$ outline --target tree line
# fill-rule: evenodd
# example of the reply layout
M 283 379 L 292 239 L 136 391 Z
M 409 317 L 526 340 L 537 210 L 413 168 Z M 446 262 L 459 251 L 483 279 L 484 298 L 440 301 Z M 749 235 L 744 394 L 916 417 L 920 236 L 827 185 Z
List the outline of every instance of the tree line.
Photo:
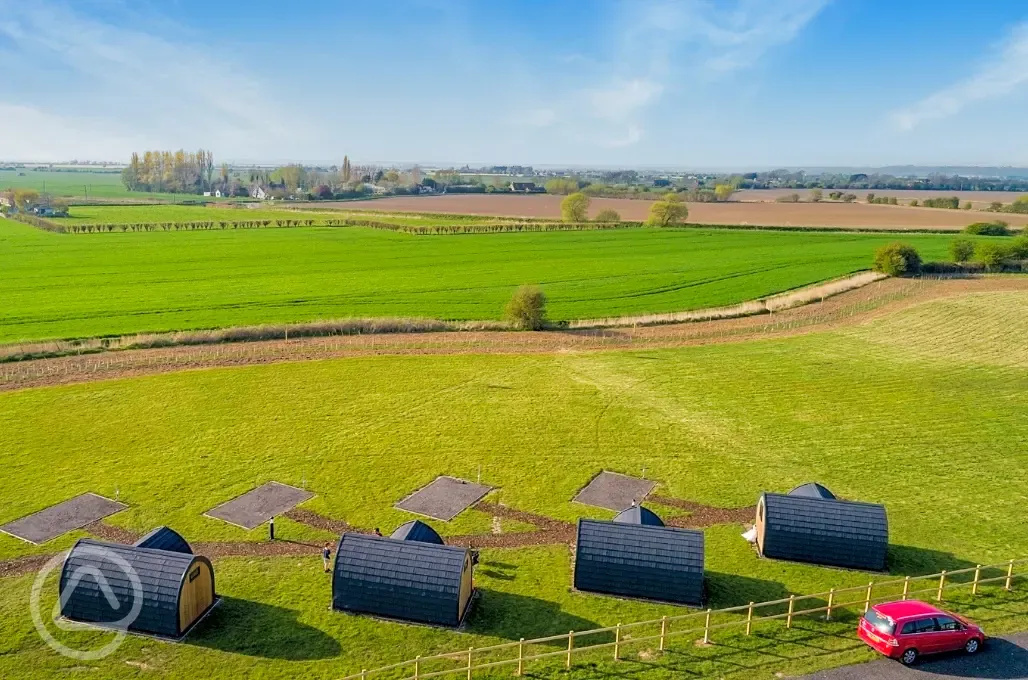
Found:
M 181 150 L 175 151 L 145 151 L 142 156 L 134 151 L 129 163 L 122 172 L 122 182 L 129 191 L 199 194 L 211 190 L 214 168 L 213 152 L 201 149 L 194 153 Z

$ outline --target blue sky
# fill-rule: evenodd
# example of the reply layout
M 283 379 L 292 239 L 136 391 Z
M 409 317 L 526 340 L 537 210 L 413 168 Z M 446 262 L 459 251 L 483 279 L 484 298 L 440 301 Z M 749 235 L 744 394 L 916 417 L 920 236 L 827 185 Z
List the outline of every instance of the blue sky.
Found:
M 0 160 L 124 160 L 133 149 L 211 147 L 217 159 L 244 162 L 339 162 L 344 153 L 359 162 L 644 166 L 739 169 L 790 166 L 922 164 L 1028 165 L 1028 137 L 1018 132 L 1028 106 L 1028 2 L 1000 0 L 976 3 L 935 0 L 563 0 L 433 0 L 265 2 L 178 0 L 0 0 Z

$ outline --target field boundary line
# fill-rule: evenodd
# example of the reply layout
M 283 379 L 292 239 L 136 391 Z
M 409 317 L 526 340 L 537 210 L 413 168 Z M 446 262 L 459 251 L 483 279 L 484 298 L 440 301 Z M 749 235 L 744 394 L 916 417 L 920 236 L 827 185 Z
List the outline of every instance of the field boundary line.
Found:
M 880 272 L 862 271 L 848 276 L 813 284 L 788 291 L 734 305 L 680 312 L 577 320 L 569 322 L 569 327 L 574 329 L 597 328 L 611 328 L 736 318 L 758 314 L 768 314 L 812 303 L 889 278 Z
M 57 340 L 0 345 L 0 363 L 53 358 L 64 356 L 167 347 L 262 341 L 306 337 L 322 337 L 354 335 L 422 334 L 444 332 L 509 332 L 513 330 L 506 321 L 449 321 L 419 318 L 371 317 L 318 320 L 307 322 L 256 325 L 159 333 L 140 333 L 111 337 L 95 337 L 72 340 Z M 889 278 L 885 274 L 863 271 L 840 278 L 821 282 L 735 305 L 687 311 L 567 321 L 567 328 L 574 330 L 616 328 L 731 319 L 783 311 L 826 299 Z

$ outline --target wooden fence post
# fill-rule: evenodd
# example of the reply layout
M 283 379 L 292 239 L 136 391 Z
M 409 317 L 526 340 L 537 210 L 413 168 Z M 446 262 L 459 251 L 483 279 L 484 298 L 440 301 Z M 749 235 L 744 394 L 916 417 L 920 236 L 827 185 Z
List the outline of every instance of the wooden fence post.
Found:
M 523 656 L 524 638 L 521 638 L 519 642 L 518 651 L 518 655 L 517 676 L 521 676 L 523 673 Z
M 1012 584 L 1013 570 L 1014 560 L 1010 560 L 1008 564 L 1007 576 L 1005 582 L 1005 590 L 1009 592 L 1012 588 Z
M 790 595 L 789 600 L 788 606 L 787 623 L 787 628 L 791 629 L 794 607 L 795 595 Z
M 361 679 L 364 680 L 366 679 L 366 675 L 367 673 L 366 669 L 362 669 L 361 674 Z
M 834 602 L 835 590 L 836 589 L 832 588 L 829 593 L 828 603 L 826 613 L 826 621 L 831 621 L 831 615 Z
M 705 619 L 705 626 L 704 633 L 703 644 L 706 645 L 710 643 L 709 635 L 710 627 L 710 623 L 712 610 L 708 608 Z
M 421 655 L 418 655 L 414 662 L 414 676 L 415 680 L 420 680 L 420 661 Z
M 749 604 L 747 612 L 746 630 L 746 634 L 748 637 L 751 633 L 753 615 L 754 603 L 752 600 Z
M 870 608 L 871 599 L 872 597 L 873 581 L 868 584 L 864 606 L 864 613 L 866 614 Z
M 619 622 L 616 627 L 616 634 L 614 648 L 614 660 L 619 660 L 619 650 L 621 638 L 621 623 Z
M 467 680 L 472 680 L 472 653 L 474 648 L 470 647 L 468 651 L 467 677 Z
M 566 669 L 570 669 L 571 665 L 571 661 L 573 649 L 574 637 L 574 630 L 569 631 L 568 640 L 568 645 L 566 657 Z
M 940 574 L 940 579 L 938 587 L 936 600 L 941 602 L 943 599 L 943 591 L 944 591 L 947 573 L 944 569 Z
M 659 650 L 664 652 L 665 648 L 665 641 L 667 621 L 667 615 L 662 616 L 661 623 L 661 630 L 659 644 Z
M 904 583 L 902 596 L 902 600 L 905 601 L 907 600 L 909 595 L 910 577 L 906 576 L 904 580 Z
M 974 580 L 972 586 L 972 595 L 975 596 L 978 594 L 980 577 L 981 566 L 979 563 L 976 567 L 974 574 Z

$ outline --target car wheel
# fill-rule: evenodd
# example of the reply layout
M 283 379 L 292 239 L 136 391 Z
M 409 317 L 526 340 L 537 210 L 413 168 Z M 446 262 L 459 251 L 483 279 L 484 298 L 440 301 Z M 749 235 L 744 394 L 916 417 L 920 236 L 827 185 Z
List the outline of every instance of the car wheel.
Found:
M 908 666 L 912 665 L 916 662 L 918 658 L 918 654 L 917 650 L 912 648 L 904 651 L 899 660 L 904 665 Z
M 977 638 L 970 638 L 966 643 L 964 649 L 967 654 L 971 655 L 975 654 L 979 651 L 981 647 L 981 641 Z

